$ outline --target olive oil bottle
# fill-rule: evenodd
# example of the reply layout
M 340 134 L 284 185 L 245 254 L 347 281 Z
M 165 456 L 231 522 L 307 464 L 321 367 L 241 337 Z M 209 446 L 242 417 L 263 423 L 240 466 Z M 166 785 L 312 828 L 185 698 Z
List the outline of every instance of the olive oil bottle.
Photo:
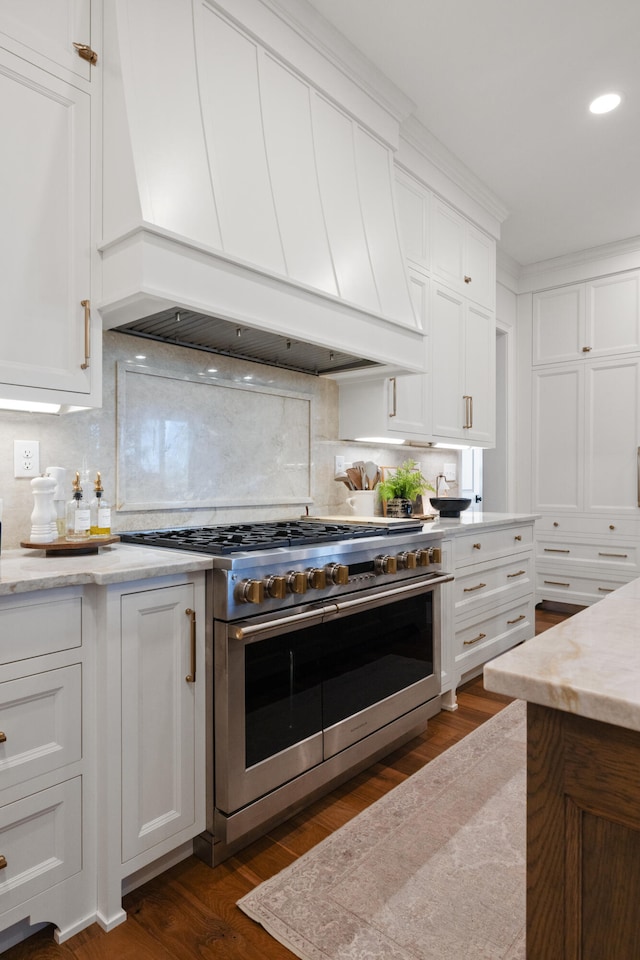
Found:
M 90 505 L 90 536 L 93 538 L 108 538 L 111 534 L 111 508 L 108 500 L 104 495 L 104 490 L 101 481 L 101 475 L 98 471 L 94 484 L 95 496 Z

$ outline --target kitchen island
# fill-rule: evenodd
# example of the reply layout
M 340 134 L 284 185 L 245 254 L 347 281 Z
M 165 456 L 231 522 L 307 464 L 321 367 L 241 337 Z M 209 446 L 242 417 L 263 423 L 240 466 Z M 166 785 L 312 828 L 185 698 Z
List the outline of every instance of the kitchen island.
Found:
M 640 897 L 640 646 L 637 639 L 640 616 L 640 580 L 635 580 L 595 604 L 485 666 L 485 688 L 528 701 L 527 813 L 527 960 L 609 960 L 636 960 L 640 954 L 640 926 L 637 907 Z

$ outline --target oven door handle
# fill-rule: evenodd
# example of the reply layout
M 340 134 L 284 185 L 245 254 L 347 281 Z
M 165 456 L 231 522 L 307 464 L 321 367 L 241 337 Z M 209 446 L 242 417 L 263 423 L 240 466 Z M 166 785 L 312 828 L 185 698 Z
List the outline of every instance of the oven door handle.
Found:
M 338 617 L 356 610 L 372 608 L 385 602 L 426 592 L 434 586 L 454 580 L 452 574 L 443 574 L 429 579 L 393 587 L 379 592 L 368 592 L 366 596 L 326 603 L 311 610 L 295 613 L 276 619 L 260 623 L 239 623 L 228 626 L 228 635 L 235 640 L 252 642 L 258 639 L 265 639 L 293 629 L 299 626 L 312 626 L 321 623 L 330 618 Z

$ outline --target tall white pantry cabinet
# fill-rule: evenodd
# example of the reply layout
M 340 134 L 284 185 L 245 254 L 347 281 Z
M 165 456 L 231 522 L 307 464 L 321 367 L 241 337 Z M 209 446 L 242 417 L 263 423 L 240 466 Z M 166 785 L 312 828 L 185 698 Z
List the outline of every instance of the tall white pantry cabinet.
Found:
M 591 604 L 638 575 L 638 545 L 640 534 L 640 270 L 628 270 L 532 293 L 532 509 L 542 515 L 536 526 L 536 600 L 560 601 L 583 605 Z

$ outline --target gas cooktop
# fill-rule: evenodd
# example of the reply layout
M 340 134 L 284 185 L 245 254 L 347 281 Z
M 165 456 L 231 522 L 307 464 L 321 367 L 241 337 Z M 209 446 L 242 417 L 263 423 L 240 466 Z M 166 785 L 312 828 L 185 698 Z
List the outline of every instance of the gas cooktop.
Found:
M 167 529 L 152 531 L 139 531 L 119 534 L 121 541 L 157 547 L 165 547 L 221 555 L 242 551 L 260 550 L 269 547 L 283 547 L 317 543 L 346 541 L 358 538 L 393 535 L 399 532 L 408 533 L 407 527 L 397 528 L 383 525 L 330 522 L 300 519 L 296 520 L 270 521 Z M 420 529 L 420 522 L 416 522 L 416 529 Z

